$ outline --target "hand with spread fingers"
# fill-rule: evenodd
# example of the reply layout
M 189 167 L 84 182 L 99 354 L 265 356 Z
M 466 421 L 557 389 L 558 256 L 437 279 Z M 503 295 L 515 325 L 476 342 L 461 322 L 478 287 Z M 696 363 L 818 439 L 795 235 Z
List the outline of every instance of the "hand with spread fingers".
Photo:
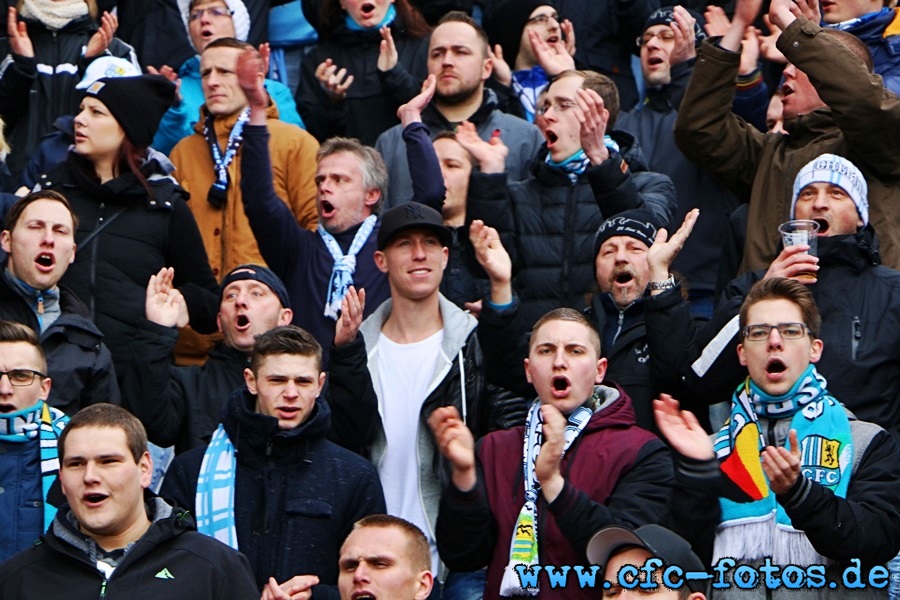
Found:
M 85 48 L 84 54 L 86 58 L 92 58 L 100 55 L 106 51 L 114 38 L 118 25 L 117 16 L 108 12 L 104 12 L 100 20 L 100 25 L 98 29 L 89 40 Z
M 647 259 L 650 270 L 650 281 L 663 281 L 669 278 L 671 265 L 683 247 L 693 228 L 699 216 L 699 209 L 695 208 L 687 213 L 681 226 L 675 233 L 670 236 L 665 228 L 660 228 L 657 232 L 653 243 L 648 251 Z M 651 296 L 661 293 L 665 290 L 651 290 Z
M 336 324 L 334 343 L 334 347 L 341 347 L 355 340 L 362 322 L 365 306 L 365 290 L 361 289 L 357 292 L 356 287 L 351 285 L 349 288 L 342 301 L 340 315 Z
M 344 99 L 348 90 L 354 79 L 353 75 L 349 75 L 345 68 L 338 68 L 330 58 L 318 65 L 315 71 L 315 75 L 322 88 L 333 102 L 338 102 Z
M 688 61 L 696 56 L 696 38 L 694 29 L 697 20 L 682 6 L 675 6 L 673 11 L 674 17 L 674 21 L 669 25 L 675 37 L 675 44 L 669 56 L 669 61 L 671 66 Z
M 479 135 L 473 123 L 464 120 L 458 127 L 456 131 L 456 141 L 478 161 L 482 173 L 501 173 L 506 171 L 506 160 L 510 150 L 503 142 L 500 136 L 502 132 L 496 131 L 489 141 L 484 141 Z
M 543 68 L 549 79 L 564 71 L 574 69 L 575 65 L 574 59 L 567 49 L 565 42 L 561 40 L 549 45 L 535 30 L 528 30 L 528 37 L 534 53 L 539 65 Z
M 699 423 L 695 415 L 689 411 L 680 410 L 679 402 L 668 394 L 660 394 L 659 398 L 653 401 L 654 416 L 657 427 L 670 446 L 680 455 L 697 460 L 707 460 L 715 458 L 714 448 L 709 436 Z

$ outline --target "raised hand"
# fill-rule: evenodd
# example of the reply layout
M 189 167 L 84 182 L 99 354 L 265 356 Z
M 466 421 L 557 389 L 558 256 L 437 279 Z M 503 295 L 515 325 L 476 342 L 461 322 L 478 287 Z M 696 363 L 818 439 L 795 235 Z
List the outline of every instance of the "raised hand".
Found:
M 263 61 L 258 51 L 252 48 L 247 48 L 239 54 L 235 69 L 238 78 L 238 82 L 257 118 L 265 118 L 265 111 L 269 103 L 269 98 L 264 86 Z M 252 124 L 261 124 L 257 121 Z
M 163 65 L 158 69 L 148 65 L 147 69 L 148 73 L 165 77 L 170 81 L 176 85 L 176 104 L 180 104 L 183 99 L 182 95 L 180 94 L 181 80 L 178 76 L 178 73 L 171 67 L 167 65 Z
M 696 37 L 694 31 L 696 20 L 686 9 L 681 6 L 674 6 L 674 21 L 669 25 L 675 36 L 675 44 L 669 57 L 669 61 L 672 66 L 688 61 L 696 56 Z
M 764 59 L 776 63 L 786 64 L 787 60 L 781 52 L 777 48 L 776 43 L 782 31 L 776 26 L 772 22 L 768 15 L 764 15 L 763 19 L 769 31 L 769 35 L 762 35 L 762 32 L 757 31 L 760 52 Z
M 17 10 L 11 6 L 8 11 L 7 33 L 11 52 L 16 55 L 29 58 L 34 57 L 34 50 L 33 45 L 27 32 L 27 26 L 25 22 L 19 22 L 17 19 Z
M 145 316 L 147 320 L 162 326 L 183 328 L 188 324 L 189 320 L 186 304 L 180 291 L 173 287 L 174 269 L 164 267 L 156 274 L 151 276 L 146 290 L 145 311 Z
M 405 104 L 398 108 L 397 115 L 400 120 L 403 127 L 415 122 L 421 122 L 421 114 L 432 100 L 436 86 L 436 77 L 432 74 L 427 77 L 422 85 L 420 93 Z
M 723 35 L 727 32 L 731 25 L 731 21 L 727 16 L 723 8 L 717 5 L 708 5 L 704 13 L 704 18 L 706 22 L 704 29 L 709 37 L 718 37 Z
M 565 19 L 560 23 L 560 27 L 563 34 L 566 49 L 570 56 L 574 56 L 576 52 L 576 38 L 573 24 L 569 19 Z
M 504 59 L 502 47 L 497 43 L 492 50 L 488 45 L 488 53 L 493 65 L 492 75 L 499 83 L 507 87 L 511 85 L 512 81 L 512 70 L 510 66 Z
M 335 347 L 339 347 L 347 344 L 355 340 L 363 319 L 363 315 L 365 306 L 365 290 L 361 289 L 357 292 L 355 286 L 350 285 L 342 301 L 340 315 L 336 324 L 336 328 L 334 342 Z
M 609 158 L 609 151 L 605 143 L 605 138 L 609 117 L 609 111 L 605 108 L 603 98 L 593 90 L 581 88 L 576 91 L 576 102 L 579 108 L 574 112 L 581 125 L 580 134 L 581 145 L 591 164 L 598 165 Z
M 566 46 L 566 42 L 561 40 L 553 44 L 549 44 L 541 38 L 539 34 L 533 30 L 528 30 L 528 37 L 539 65 L 546 71 L 547 76 L 551 78 L 566 70 L 570 70 L 575 68 L 575 63 L 573 58 Z
M 506 169 L 506 159 L 509 153 L 509 149 L 501 140 L 501 132 L 496 130 L 489 141 L 484 141 L 479 135 L 473 123 L 464 120 L 458 127 L 456 131 L 456 141 L 478 161 L 482 173 L 503 173 Z
M 504 305 L 512 302 L 512 289 L 511 285 L 512 269 L 510 256 L 502 244 L 497 230 L 484 224 L 482 220 L 474 220 L 470 226 L 470 238 L 477 260 L 487 273 L 491 283 L 491 302 L 498 305 Z
M 790 429 L 789 438 L 791 449 L 781 447 L 767 446 L 761 454 L 761 460 L 762 468 L 768 479 L 770 489 L 778 495 L 789 491 L 800 477 L 800 461 L 801 455 L 796 430 Z
M 437 445 L 441 452 L 451 465 L 454 485 L 461 491 L 470 491 L 477 482 L 477 476 L 475 471 L 474 436 L 462 420 L 456 408 L 452 406 L 446 406 L 435 409 L 427 419 L 428 424 L 432 431 Z
M 380 43 L 379 54 L 377 65 L 378 70 L 384 72 L 388 71 L 395 67 L 398 62 L 398 53 L 392 35 L 391 29 L 387 26 L 379 28 L 379 32 L 382 38 Z
M 346 68 L 339 69 L 329 57 L 316 68 L 315 75 L 321 86 L 325 91 L 333 102 L 342 101 L 346 96 L 347 91 L 354 79 L 353 75 L 348 75 Z
M 647 259 L 650 269 L 650 281 L 663 281 L 669 277 L 670 267 L 687 240 L 699 216 L 699 209 L 695 208 L 687 213 L 681 226 L 670 238 L 666 229 L 660 228 L 657 232 L 654 242 L 648 251 Z
M 689 411 L 682 411 L 677 400 L 667 394 L 660 394 L 660 398 L 653 401 L 654 416 L 657 427 L 672 448 L 681 455 L 696 460 L 706 460 L 714 458 L 715 454 L 712 442 L 694 415 Z
M 99 28 L 90 39 L 86 45 L 85 54 L 86 58 L 92 58 L 98 56 L 107 50 L 115 35 L 118 25 L 118 21 L 115 15 L 105 11 L 101 18 Z

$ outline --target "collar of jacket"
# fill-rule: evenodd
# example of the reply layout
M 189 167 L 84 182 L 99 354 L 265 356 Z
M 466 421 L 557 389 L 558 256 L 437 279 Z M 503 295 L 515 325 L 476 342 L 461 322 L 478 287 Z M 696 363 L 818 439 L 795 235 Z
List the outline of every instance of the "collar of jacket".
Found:
M 239 111 L 228 115 L 217 115 L 214 120 L 214 125 L 219 142 L 220 148 L 223 148 L 227 141 L 229 135 L 244 108 L 243 106 Z M 201 117 L 194 126 L 194 131 L 199 134 L 202 135 L 206 118 L 210 114 L 205 103 L 201 107 Z M 266 114 L 267 120 L 278 120 L 280 117 L 277 106 L 270 96 Z
M 447 120 L 432 100 L 422 113 L 422 120 L 425 124 L 432 132 L 447 131 L 453 131 L 457 125 Z M 467 120 L 471 122 L 477 127 L 485 123 L 494 111 L 498 109 L 498 101 L 495 92 L 489 88 L 485 87 L 483 91 L 483 97 L 481 105 L 478 108 Z
M 792 147 L 804 147 L 814 140 L 827 135 L 835 136 L 841 133 L 835 122 L 830 108 L 822 107 L 784 122 L 784 127 L 788 134 L 788 144 Z
M 326 436 L 331 426 L 330 408 L 327 403 L 320 399 L 316 401 L 314 410 L 308 419 L 298 427 L 288 430 L 278 429 L 278 419 L 257 412 L 256 407 L 257 397 L 243 388 L 234 392 L 229 400 L 228 407 L 222 423 L 238 454 L 245 460 L 260 464 L 270 460 L 280 463 L 294 464 L 307 459 L 310 444 Z
M 847 265 L 859 273 L 869 267 L 881 264 L 878 239 L 873 227 L 869 224 L 855 234 L 818 238 L 818 254 L 822 266 L 827 268 L 839 265 Z

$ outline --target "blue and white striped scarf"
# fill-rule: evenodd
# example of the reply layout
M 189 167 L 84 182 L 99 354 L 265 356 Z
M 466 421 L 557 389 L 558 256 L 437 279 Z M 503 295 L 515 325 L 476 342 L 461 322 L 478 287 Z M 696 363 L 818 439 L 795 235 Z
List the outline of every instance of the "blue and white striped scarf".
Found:
M 377 219 L 377 215 L 371 215 L 362 222 L 345 256 L 335 238 L 319 224 L 317 230 L 327 249 L 335 261 L 329 283 L 329 288 L 324 311 L 324 316 L 337 320 L 342 301 L 348 289 L 353 283 L 353 276 L 356 266 L 356 256 L 371 234 L 375 226 Z
M 235 448 L 221 423 L 213 434 L 202 460 L 197 485 L 195 504 L 197 530 L 226 544 L 233 548 L 238 549 L 234 508 L 234 496 L 236 472 Z
M 47 501 L 50 488 L 58 476 L 60 464 L 58 458 L 58 439 L 69 419 L 63 412 L 50 406 L 44 400 L 39 400 L 34 406 L 0 415 L 0 443 L 24 443 L 37 439 L 40 443 L 41 478 L 44 510 L 44 527 L 49 526 L 58 510 Z

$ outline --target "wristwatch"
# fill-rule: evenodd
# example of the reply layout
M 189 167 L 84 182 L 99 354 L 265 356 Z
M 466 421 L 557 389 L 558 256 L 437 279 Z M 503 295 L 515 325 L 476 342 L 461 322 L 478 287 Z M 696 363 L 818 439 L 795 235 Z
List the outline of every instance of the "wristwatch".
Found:
M 674 289 L 676 285 L 675 279 L 673 275 L 669 273 L 669 277 L 666 281 L 656 282 L 651 281 L 648 285 L 649 290 L 654 291 L 662 291 L 667 290 Z

